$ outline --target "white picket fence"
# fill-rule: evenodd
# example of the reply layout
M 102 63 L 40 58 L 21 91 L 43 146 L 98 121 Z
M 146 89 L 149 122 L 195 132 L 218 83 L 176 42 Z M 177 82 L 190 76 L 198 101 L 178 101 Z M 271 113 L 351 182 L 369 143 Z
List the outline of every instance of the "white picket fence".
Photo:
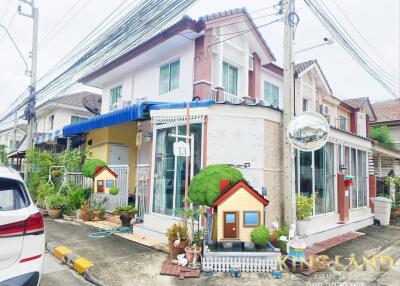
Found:
M 126 206 L 128 203 L 128 198 L 129 192 L 128 194 L 129 174 L 129 165 L 109 165 L 108 167 L 117 174 L 117 178 L 116 185 L 120 191 L 117 195 L 113 195 L 102 193 L 92 193 L 91 198 L 95 203 L 99 204 L 104 201 L 104 197 L 107 200 L 101 205 L 108 211 L 113 211 L 116 207 Z
M 206 251 L 203 256 L 202 265 L 203 270 L 221 271 L 225 272 L 230 270 L 232 266 L 236 265 L 239 266 L 242 272 L 263 272 L 261 273 L 271 272 L 277 269 L 277 257 L 281 256 L 280 252 L 214 252 Z

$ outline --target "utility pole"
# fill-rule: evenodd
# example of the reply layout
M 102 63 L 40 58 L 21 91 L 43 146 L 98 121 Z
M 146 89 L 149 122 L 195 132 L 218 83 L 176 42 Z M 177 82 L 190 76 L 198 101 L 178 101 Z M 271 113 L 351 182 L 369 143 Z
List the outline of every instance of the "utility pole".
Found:
M 283 165 L 283 183 L 284 205 L 284 223 L 289 226 L 295 222 L 296 207 L 295 200 L 295 177 L 294 150 L 286 135 L 288 125 L 290 121 L 295 115 L 294 104 L 293 51 L 294 29 L 296 24 L 294 18 L 298 16 L 294 12 L 294 0 L 284 0 L 284 10 L 288 9 L 285 14 L 284 31 L 284 57 L 283 66 L 284 70 L 283 83 L 283 132 L 282 136 L 284 144 L 283 149 L 283 154 L 284 158 Z
M 30 73 L 31 79 L 31 83 L 29 87 L 29 98 L 27 107 L 25 111 L 25 115 L 28 122 L 27 135 L 27 149 L 34 148 L 33 139 L 33 135 L 35 115 L 36 93 L 37 64 L 37 55 L 38 33 L 38 10 L 34 4 L 34 0 L 20 0 L 20 1 L 29 5 L 32 13 L 28 14 L 21 11 L 21 6 L 18 6 L 18 11 L 20 15 L 25 16 L 32 19 L 33 23 L 32 41 L 31 60 L 31 69 Z M 28 164 L 26 164 L 25 169 L 25 176 L 24 178 L 27 182 L 29 168 Z
M 30 74 L 31 78 L 31 83 L 29 87 L 29 99 L 27 108 L 25 112 L 26 117 L 28 122 L 27 137 L 27 148 L 33 148 L 33 136 L 35 115 L 36 93 L 37 64 L 37 54 L 38 32 L 38 8 L 36 8 L 34 4 L 34 0 L 19 0 L 22 2 L 28 4 L 31 8 L 31 13 L 29 14 L 21 12 L 21 8 L 19 5 L 18 10 L 20 15 L 28 17 L 32 19 L 33 23 L 32 45 L 31 56 L 31 70 Z

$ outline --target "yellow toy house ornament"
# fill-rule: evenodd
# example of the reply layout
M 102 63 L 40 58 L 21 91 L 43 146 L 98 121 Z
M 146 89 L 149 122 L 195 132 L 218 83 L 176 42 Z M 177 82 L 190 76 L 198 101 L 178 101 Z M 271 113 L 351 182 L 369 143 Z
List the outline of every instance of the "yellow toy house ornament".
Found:
M 93 177 L 94 181 L 93 188 L 93 192 L 96 193 L 104 193 L 109 194 L 110 188 L 111 188 L 116 185 L 117 174 L 114 173 L 111 169 L 106 166 L 100 168 L 98 168 Z

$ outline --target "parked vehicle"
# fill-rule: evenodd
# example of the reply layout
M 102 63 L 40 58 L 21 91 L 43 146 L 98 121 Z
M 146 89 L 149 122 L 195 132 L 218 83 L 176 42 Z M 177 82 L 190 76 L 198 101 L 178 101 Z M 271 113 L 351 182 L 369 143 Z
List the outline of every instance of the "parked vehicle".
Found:
M 10 168 L 0 166 L 0 285 L 39 285 L 43 261 L 45 246 L 44 224 L 42 215 L 34 204 L 20 175 L 14 170 Z

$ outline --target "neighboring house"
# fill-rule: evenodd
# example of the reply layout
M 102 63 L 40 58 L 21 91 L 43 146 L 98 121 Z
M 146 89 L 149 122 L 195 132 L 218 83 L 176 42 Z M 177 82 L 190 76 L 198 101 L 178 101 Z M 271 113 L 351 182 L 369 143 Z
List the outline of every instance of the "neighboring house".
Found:
M 176 211 L 184 207 L 182 200 L 185 192 L 185 158 L 174 155 L 174 142 L 186 140 L 186 122 L 190 124 L 190 178 L 209 164 L 225 163 L 239 168 L 248 182 L 257 192 L 266 194 L 269 204 L 265 211 L 265 224 L 268 228 L 275 217 L 281 223 L 283 215 L 282 93 L 283 70 L 274 64 L 274 56 L 249 15 L 244 9 L 237 9 L 202 17 L 197 21 L 186 17 L 108 64 L 81 79 L 82 83 L 102 89 L 102 115 L 63 128 L 63 136 L 85 136 L 86 149 L 109 164 L 121 164 L 129 166 L 128 192 L 136 195 L 136 203 L 139 209 L 138 217 L 144 223 L 135 225 L 134 233 L 166 242 L 165 229 L 180 219 Z M 369 200 L 369 188 L 368 155 L 372 150 L 371 142 L 366 136 L 366 124 L 358 129 L 352 120 L 355 116 L 370 111 L 353 107 L 333 96 L 332 91 L 316 60 L 296 65 L 296 114 L 305 111 L 318 111 L 325 115 L 331 125 L 330 140 L 324 148 L 314 152 L 296 152 L 296 182 L 294 192 L 316 196 L 311 225 L 307 238 L 308 242 L 312 243 L 372 224 L 372 217 Z M 344 165 L 356 179 L 350 194 L 350 221 L 339 223 L 338 201 L 346 198 L 338 198 L 338 175 Z M 226 37 L 244 30 L 250 30 L 240 37 Z
M 70 124 L 78 123 L 86 120 L 94 115 L 85 108 L 82 102 L 86 96 L 94 96 L 100 98 L 100 96 L 89 92 L 81 92 L 60 96 L 46 101 L 36 107 L 36 118 L 34 124 L 34 139 L 35 147 L 44 150 L 49 150 L 53 152 L 59 152 L 65 149 L 67 144 L 66 140 L 62 135 L 62 130 L 63 126 Z
M 14 143 L 14 127 L 9 127 L 0 131 L 0 145 L 4 145 L 5 147 L 5 152 L 8 153 L 15 150 L 15 149 L 19 147 L 22 141 L 26 135 L 27 128 L 27 124 L 22 123 L 21 125 L 21 123 L 17 125 L 15 136 L 16 136 L 16 146 Z
M 396 100 L 391 100 L 373 103 L 372 106 L 378 118 L 374 121 L 371 120 L 370 125 L 373 126 L 381 126 L 383 125 L 388 126 L 390 135 L 396 145 L 396 149 L 400 150 L 400 99 L 394 99 Z

